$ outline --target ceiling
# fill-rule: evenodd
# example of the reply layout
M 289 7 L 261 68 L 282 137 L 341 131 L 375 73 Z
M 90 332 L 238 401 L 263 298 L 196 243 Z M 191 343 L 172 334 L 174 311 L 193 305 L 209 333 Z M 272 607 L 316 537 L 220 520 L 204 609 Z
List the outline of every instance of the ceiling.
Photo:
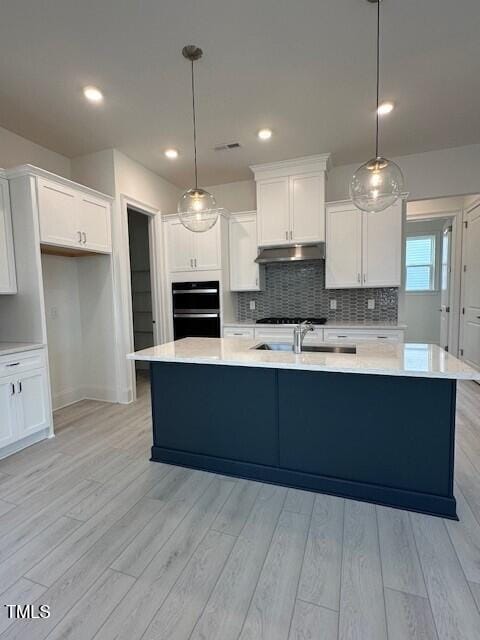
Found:
M 0 24 L 0 125 L 51 149 L 72 157 L 114 146 L 181 187 L 192 181 L 191 107 L 189 65 L 181 56 L 182 45 L 192 43 L 203 47 L 205 56 L 197 65 L 199 179 L 202 184 L 216 184 L 250 178 L 249 164 L 331 151 L 335 165 L 365 160 L 373 153 L 375 69 L 375 6 L 361 0 L 34 0 L 18 0 L 2 4 Z M 478 75 L 480 6 L 479 0 L 383 0 L 382 97 L 396 102 L 396 111 L 382 120 L 381 151 L 392 156 L 480 142 L 480 84 Z M 100 87 L 106 96 L 103 104 L 95 107 L 84 100 L 81 89 L 89 83 Z M 236 151 L 213 152 L 214 145 L 238 140 L 243 147 Z M 274 138 L 263 143 L 256 139 L 256 130 L 265 126 L 273 128 Z M 162 151 L 172 145 L 182 153 L 176 161 L 166 160 Z

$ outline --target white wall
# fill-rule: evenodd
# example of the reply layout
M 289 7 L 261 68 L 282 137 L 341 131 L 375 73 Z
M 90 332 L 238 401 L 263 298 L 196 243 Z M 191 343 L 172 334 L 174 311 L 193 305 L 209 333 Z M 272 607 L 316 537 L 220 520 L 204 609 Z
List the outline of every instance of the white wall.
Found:
M 80 400 L 83 396 L 82 389 L 83 381 L 82 358 L 82 334 L 77 260 L 65 257 L 46 255 L 42 255 L 42 263 L 46 319 L 53 407 L 54 410 L 67 404 Z
M 399 164 L 404 174 L 406 191 L 409 192 L 409 201 L 448 196 L 471 194 L 480 192 L 480 144 L 392 158 Z M 255 184 L 253 178 L 249 181 L 242 181 L 206 187 L 217 199 L 219 206 L 224 206 L 231 211 L 252 210 L 256 209 Z M 327 188 L 327 202 L 349 199 L 349 182 L 354 172 L 361 163 L 336 166 L 328 173 Z
M 0 127 L 0 167 L 7 169 L 23 164 L 31 164 L 42 168 L 65 177 L 70 177 L 70 161 L 67 157 L 43 147 L 6 129 Z
M 440 268 L 442 241 L 442 232 L 446 219 L 442 218 L 430 221 L 406 222 L 406 234 L 416 233 L 435 234 L 436 238 L 436 274 L 435 291 L 422 293 L 405 293 L 404 311 L 405 315 L 404 319 L 407 324 L 406 341 L 439 344 L 440 334 L 440 307 L 441 303 L 440 280 Z
M 231 212 L 248 211 L 256 210 L 256 188 L 254 180 L 250 180 L 209 186 L 205 188 L 216 198 L 218 206 L 226 208 Z
M 480 144 L 391 158 L 399 164 L 404 174 L 405 182 L 405 189 L 409 194 L 410 200 L 476 193 L 480 191 Z M 353 173 L 358 167 L 360 163 L 334 167 L 328 175 L 327 190 L 327 201 L 341 200 L 348 198 L 349 182 Z

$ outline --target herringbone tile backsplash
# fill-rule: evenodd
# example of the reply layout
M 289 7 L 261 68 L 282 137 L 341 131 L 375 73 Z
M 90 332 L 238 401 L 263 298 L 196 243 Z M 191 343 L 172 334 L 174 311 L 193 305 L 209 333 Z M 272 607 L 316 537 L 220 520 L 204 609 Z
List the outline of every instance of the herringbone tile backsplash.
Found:
M 398 288 L 346 289 L 325 289 L 325 261 L 312 261 L 288 264 L 270 264 L 265 266 L 265 290 L 258 292 L 237 292 L 237 312 L 239 321 L 254 321 L 262 317 L 275 316 L 283 316 L 326 317 L 329 321 L 366 322 L 376 321 L 385 322 L 393 322 L 397 320 L 398 310 Z M 375 299 L 375 309 L 370 310 L 366 307 L 368 299 Z M 337 300 L 337 309 L 332 311 L 329 307 L 331 298 Z M 256 309 L 251 311 L 249 307 L 250 300 L 256 300 Z

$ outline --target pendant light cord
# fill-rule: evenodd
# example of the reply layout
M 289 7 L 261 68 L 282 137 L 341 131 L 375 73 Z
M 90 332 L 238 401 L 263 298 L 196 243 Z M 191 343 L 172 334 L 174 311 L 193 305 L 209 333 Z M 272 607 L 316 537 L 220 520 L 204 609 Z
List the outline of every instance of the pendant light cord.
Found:
M 381 0 L 377 0 L 377 45 L 376 54 L 377 58 L 376 60 L 377 64 L 376 73 L 376 137 L 375 158 L 378 158 L 379 144 L 379 97 L 380 71 L 380 6 Z
M 194 62 L 195 61 L 191 60 L 191 75 L 192 97 L 192 101 L 193 123 L 193 131 L 194 153 L 194 161 L 195 183 L 195 189 L 198 189 L 197 164 L 197 154 L 196 131 L 196 118 L 195 95 L 194 70 Z

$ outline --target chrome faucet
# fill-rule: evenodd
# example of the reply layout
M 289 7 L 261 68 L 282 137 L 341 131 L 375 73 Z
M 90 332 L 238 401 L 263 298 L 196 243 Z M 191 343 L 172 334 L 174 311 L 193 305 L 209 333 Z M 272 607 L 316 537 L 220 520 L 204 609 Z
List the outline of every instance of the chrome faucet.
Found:
M 307 333 L 314 330 L 312 323 L 308 321 L 304 321 L 294 327 L 294 340 L 293 349 L 295 354 L 300 354 L 302 351 L 303 342 Z

